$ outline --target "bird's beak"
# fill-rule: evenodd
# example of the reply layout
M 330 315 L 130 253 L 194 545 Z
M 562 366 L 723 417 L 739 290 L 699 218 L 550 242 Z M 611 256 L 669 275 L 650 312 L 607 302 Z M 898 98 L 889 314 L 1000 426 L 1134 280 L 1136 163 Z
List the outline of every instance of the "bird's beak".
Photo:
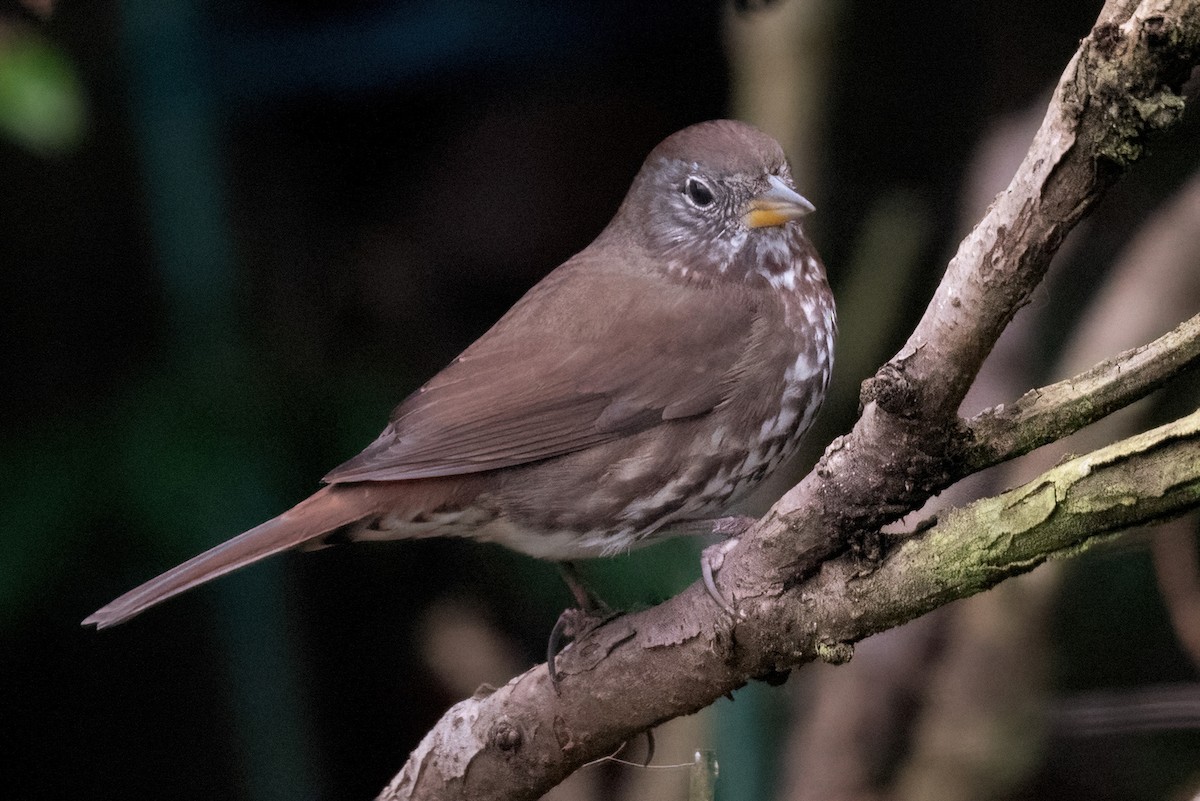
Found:
M 808 214 L 816 209 L 809 201 L 792 189 L 779 176 L 771 175 L 768 178 L 770 185 L 769 189 L 751 200 L 747 205 L 743 218 L 746 225 L 751 228 L 779 226 Z

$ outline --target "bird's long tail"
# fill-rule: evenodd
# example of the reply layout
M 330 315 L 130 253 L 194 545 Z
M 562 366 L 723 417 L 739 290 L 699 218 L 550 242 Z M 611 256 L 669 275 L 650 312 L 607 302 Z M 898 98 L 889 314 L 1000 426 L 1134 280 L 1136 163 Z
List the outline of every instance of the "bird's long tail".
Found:
M 82 625 L 93 625 L 102 628 L 118 624 L 165 600 L 205 582 L 279 552 L 309 544 L 323 535 L 376 513 L 380 495 L 369 485 L 328 485 L 289 510 L 185 562 L 119 597 L 84 620 Z

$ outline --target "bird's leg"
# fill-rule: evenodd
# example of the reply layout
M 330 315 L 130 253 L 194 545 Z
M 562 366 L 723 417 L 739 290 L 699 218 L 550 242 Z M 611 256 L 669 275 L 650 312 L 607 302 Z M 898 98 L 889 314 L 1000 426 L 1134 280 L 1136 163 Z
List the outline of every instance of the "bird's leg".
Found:
M 744 516 L 732 516 L 705 521 L 710 527 L 711 533 L 726 536 L 725 540 L 705 548 L 701 555 L 701 565 L 703 581 L 707 592 L 718 606 L 732 616 L 737 617 L 737 612 L 721 593 L 715 582 L 715 577 L 721 568 L 725 557 L 739 542 L 738 537 L 757 521 L 753 518 Z
M 570 561 L 557 562 L 560 574 L 571 593 L 579 609 L 596 617 L 606 617 L 611 615 L 611 610 L 584 582 L 576 564 Z
M 555 658 L 564 641 L 577 641 L 601 624 L 612 618 L 614 614 L 608 606 L 585 585 L 574 562 L 565 561 L 558 563 L 561 576 L 575 600 L 578 608 L 568 608 L 561 613 L 552 630 L 547 645 L 547 662 L 549 678 L 556 693 L 560 692 L 560 677 L 556 669 Z

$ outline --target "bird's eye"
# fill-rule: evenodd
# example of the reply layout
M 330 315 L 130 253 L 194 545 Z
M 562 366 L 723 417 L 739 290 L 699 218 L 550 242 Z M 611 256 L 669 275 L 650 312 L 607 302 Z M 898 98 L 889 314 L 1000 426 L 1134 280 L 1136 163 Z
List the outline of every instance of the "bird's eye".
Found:
M 715 198 L 713 191 L 706 183 L 699 179 L 692 177 L 686 181 L 684 189 L 685 193 L 692 203 L 701 208 L 706 207 L 712 204 Z

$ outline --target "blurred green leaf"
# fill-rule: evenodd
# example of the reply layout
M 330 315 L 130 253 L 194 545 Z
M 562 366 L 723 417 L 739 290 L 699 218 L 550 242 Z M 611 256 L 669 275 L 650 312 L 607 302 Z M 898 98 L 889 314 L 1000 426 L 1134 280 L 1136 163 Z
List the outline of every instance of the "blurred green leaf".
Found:
M 33 152 L 43 155 L 55 155 L 69 152 L 78 146 L 83 136 L 85 125 L 85 105 L 81 83 L 71 62 L 60 48 L 36 34 L 25 29 L 0 27 L 0 133 Z

